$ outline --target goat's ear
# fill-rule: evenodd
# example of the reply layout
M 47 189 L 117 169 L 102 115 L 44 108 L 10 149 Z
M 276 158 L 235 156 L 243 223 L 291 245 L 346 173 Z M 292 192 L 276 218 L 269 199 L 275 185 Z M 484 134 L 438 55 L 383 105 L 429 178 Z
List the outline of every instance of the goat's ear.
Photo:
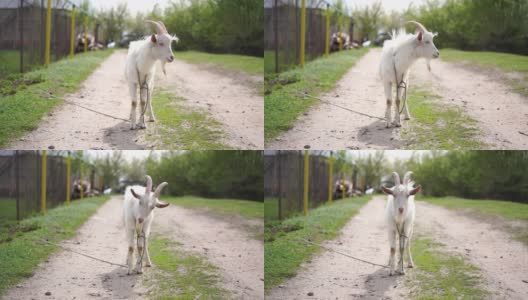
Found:
M 418 193 L 419 191 L 420 193 L 421 187 L 419 184 L 418 186 L 413 189 L 409 192 L 410 195 L 414 195 Z
M 421 42 L 423 39 L 423 32 L 421 31 L 419 31 L 417 36 L 417 40 Z
M 154 34 L 152 34 L 151 39 L 152 44 L 153 43 L 157 43 L 156 35 Z
M 386 194 L 390 194 L 391 195 L 393 194 L 392 190 L 384 186 L 381 186 L 381 190 Z
M 158 208 L 164 208 L 170 205 L 168 204 L 170 203 L 165 203 L 160 201 L 157 201 L 155 205 Z
M 131 188 L 130 190 L 134 197 L 139 200 L 140 198 L 138 194 Z

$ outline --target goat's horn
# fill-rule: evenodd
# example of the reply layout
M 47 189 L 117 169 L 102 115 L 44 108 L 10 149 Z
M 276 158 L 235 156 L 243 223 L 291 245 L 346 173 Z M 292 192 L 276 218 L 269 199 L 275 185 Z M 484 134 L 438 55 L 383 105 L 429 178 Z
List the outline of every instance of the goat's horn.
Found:
M 165 33 L 169 33 L 168 32 L 167 30 L 166 27 L 162 21 L 158 21 L 158 22 L 161 26 Z
M 395 180 L 395 186 L 397 186 L 401 184 L 400 177 L 398 173 L 397 172 L 393 172 L 394 182 Z
M 148 191 L 149 193 L 152 189 L 152 180 L 151 176 L 147 175 L 146 176 L 146 192 L 148 196 Z
M 421 31 L 425 33 L 426 32 L 428 32 L 426 28 L 421 23 L 414 21 L 409 21 L 405 23 L 408 24 L 413 24 L 417 26 Z
M 409 171 L 404 175 L 403 184 L 406 185 L 410 182 L 411 178 L 411 175 L 414 173 L 411 171 Z
M 160 197 L 159 196 L 163 188 L 169 184 L 166 182 L 162 182 L 164 183 L 159 184 L 156 189 L 154 193 L 156 197 Z
M 144 21 L 147 23 L 149 23 L 155 25 L 157 33 L 160 34 L 165 33 L 164 28 L 163 29 L 162 25 L 155 21 L 149 20 Z

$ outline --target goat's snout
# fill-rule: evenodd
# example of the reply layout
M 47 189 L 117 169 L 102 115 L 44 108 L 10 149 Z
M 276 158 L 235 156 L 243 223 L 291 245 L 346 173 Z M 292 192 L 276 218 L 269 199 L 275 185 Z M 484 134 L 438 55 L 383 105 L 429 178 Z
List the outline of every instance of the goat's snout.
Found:
M 143 223 L 144 219 L 142 218 L 138 218 L 138 221 L 140 224 Z
M 399 213 L 402 214 L 404 210 L 404 208 L 402 207 L 399 208 Z
M 434 58 L 438 58 L 440 55 L 439 51 L 435 51 L 437 52 L 433 55 Z
M 168 58 L 166 59 L 170 62 L 172 62 L 174 60 L 174 56 L 172 55 Z

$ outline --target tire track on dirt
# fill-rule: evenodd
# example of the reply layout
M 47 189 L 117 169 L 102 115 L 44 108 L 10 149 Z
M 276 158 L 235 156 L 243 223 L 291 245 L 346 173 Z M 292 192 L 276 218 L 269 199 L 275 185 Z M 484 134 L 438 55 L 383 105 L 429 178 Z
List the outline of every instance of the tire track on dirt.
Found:
M 417 205 L 415 233 L 433 235 L 435 239 L 446 245 L 445 250 L 462 254 L 481 269 L 486 283 L 485 288 L 493 292 L 495 297 L 501 299 L 526 299 L 528 294 L 521 280 L 528 266 L 527 251 L 526 247 L 518 242 L 510 240 L 509 236 L 493 225 L 476 220 L 418 201 Z M 408 299 L 413 291 L 403 285 L 404 276 L 389 276 L 387 269 L 363 263 L 329 251 L 324 251 L 303 265 L 296 276 L 270 292 L 269 299 L 306 299 L 309 292 L 313 293 L 312 299 Z M 370 261 L 381 264 L 387 264 L 389 257 L 389 245 L 385 223 L 385 197 L 378 196 L 366 204 L 343 228 L 339 237 L 323 244 L 327 248 L 346 253 Z M 414 270 L 410 268 L 409 273 L 419 270 L 420 266 L 416 266 Z M 503 258 L 498 259 L 497 251 L 501 251 Z M 487 231 L 487 237 L 481 236 L 481 231 Z M 470 249 L 470 255 L 466 252 L 465 248 Z
M 212 108 L 207 112 L 220 122 L 226 134 L 226 139 L 221 142 L 233 148 L 250 149 L 261 149 L 263 145 L 263 102 L 256 89 L 246 84 L 241 84 L 234 78 L 178 61 L 166 65 L 168 74 L 166 78 L 158 68 L 154 89 L 161 87 L 188 99 L 190 105 L 197 103 L 211 104 Z M 145 130 L 130 130 L 130 123 L 98 114 L 77 106 L 66 103 L 57 107 L 44 117 L 39 127 L 11 144 L 6 149 L 30 150 L 35 149 L 47 149 L 50 145 L 57 149 L 125 149 L 130 150 L 156 148 L 155 144 L 145 139 Z M 129 118 L 131 103 L 128 93 L 128 86 L 124 76 L 124 67 L 126 59 L 126 51 L 118 50 L 103 62 L 82 84 L 77 92 L 64 96 L 67 102 L 73 103 L 126 120 Z M 188 93 L 184 91 L 199 91 L 199 94 Z M 158 123 L 147 123 L 150 128 Z M 172 145 L 165 145 L 166 149 Z
M 245 220 L 240 217 L 234 217 L 227 220 L 194 210 L 189 210 L 171 205 L 164 209 L 158 209 L 152 226 L 152 234 L 161 234 L 183 244 L 184 250 L 193 251 L 206 256 L 209 261 L 220 268 L 224 288 L 232 291 L 235 299 L 263 299 L 263 243 L 253 238 L 252 233 L 246 230 L 247 226 L 263 227 L 262 222 Z M 3 299 L 144 299 L 149 288 L 142 286 L 142 276 L 148 276 L 152 268 L 144 268 L 145 275 L 126 275 L 128 269 L 95 261 L 89 258 L 64 250 L 60 250 L 37 268 L 33 276 L 7 292 Z M 122 196 L 115 196 L 102 205 L 94 215 L 78 230 L 78 234 L 75 238 L 61 243 L 67 248 L 115 263 L 126 264 L 127 245 L 122 217 Z M 51 292 L 51 296 L 45 296 L 45 292 Z
M 518 132 L 526 132 L 528 127 L 528 99 L 509 91 L 509 88 L 494 76 L 485 73 L 473 71 L 460 67 L 459 65 L 436 60 L 432 64 L 432 73 L 428 72 L 424 60 L 418 60 L 412 68 L 409 86 L 411 91 L 415 88 L 414 83 L 430 88 L 440 99 L 430 99 L 437 105 L 442 106 L 451 105 L 460 107 L 465 113 L 478 121 L 478 126 L 483 132 L 478 138 L 489 145 L 485 148 L 496 149 L 528 149 L 528 138 Z M 401 140 L 399 136 L 400 129 L 392 128 L 386 129 L 383 121 L 353 113 L 330 105 L 319 103 L 297 121 L 294 127 L 270 143 L 270 149 L 301 149 L 307 144 L 312 149 L 396 149 L 406 146 L 413 147 L 410 141 Z M 378 71 L 381 49 L 372 49 L 363 57 L 339 80 L 334 90 L 321 96 L 322 100 L 374 116 L 384 118 L 386 102 Z

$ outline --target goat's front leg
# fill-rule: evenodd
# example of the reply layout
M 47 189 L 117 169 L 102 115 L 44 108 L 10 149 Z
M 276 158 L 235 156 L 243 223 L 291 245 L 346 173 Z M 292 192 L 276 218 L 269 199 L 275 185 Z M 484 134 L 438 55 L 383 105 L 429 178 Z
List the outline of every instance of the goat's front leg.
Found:
M 149 122 L 155 122 L 156 120 L 156 119 L 153 112 L 152 103 L 153 86 L 153 82 L 151 82 L 149 89 L 149 98 L 150 100 L 148 101 L 147 112 L 149 116 Z
M 138 274 L 142 274 L 143 272 L 143 259 L 145 259 L 144 247 L 142 246 L 146 245 L 146 240 L 145 235 L 139 235 L 137 239 L 138 246 L 138 250 L 136 266 L 136 271 Z
M 149 254 L 148 247 L 148 236 L 146 236 L 145 245 L 145 250 L 144 248 L 145 253 L 145 257 L 143 258 L 147 259 L 145 261 L 145 266 L 147 267 L 151 267 L 152 264 L 151 261 Z
M 389 233 L 390 253 L 390 257 L 389 262 L 390 274 L 388 275 L 392 276 L 394 274 L 395 264 L 396 243 L 396 234 L 395 230 L 390 230 Z
M 407 233 L 408 238 L 406 240 L 406 251 L 407 255 L 408 265 L 409 268 L 413 268 L 414 267 L 414 263 L 412 257 L 410 247 L 411 239 L 413 232 L 413 228 L 411 227 L 408 234 Z
M 132 273 L 133 267 L 132 267 L 134 248 L 134 229 L 128 230 L 127 228 L 127 239 L 128 245 L 127 262 L 128 270 L 127 274 L 129 275 Z
M 386 113 L 385 111 L 386 126 L 387 128 L 391 127 L 391 111 L 390 111 L 392 103 L 392 86 L 391 82 L 385 82 L 384 84 L 384 88 L 386 100 Z
M 400 114 L 400 104 L 401 100 L 400 93 L 400 89 L 396 83 L 396 99 L 395 112 L 394 125 L 397 127 L 401 127 Z
M 140 117 L 138 125 L 138 129 L 139 128 L 143 129 L 146 128 L 144 117 L 145 118 L 146 107 L 147 93 L 147 89 L 145 88 L 140 88 L 140 110 L 139 108 L 140 113 Z
M 129 93 L 132 101 L 130 114 L 131 130 L 134 130 L 136 127 L 136 117 L 137 97 L 137 84 L 133 83 L 129 83 Z
M 406 92 L 405 93 L 405 97 L 404 102 L 405 100 L 404 118 L 406 120 L 410 120 L 411 116 L 410 118 L 409 107 L 409 103 L 407 97 L 407 93 L 409 90 L 409 81 L 407 78 L 405 82 L 406 89 L 404 92 L 402 88 L 402 93 Z

